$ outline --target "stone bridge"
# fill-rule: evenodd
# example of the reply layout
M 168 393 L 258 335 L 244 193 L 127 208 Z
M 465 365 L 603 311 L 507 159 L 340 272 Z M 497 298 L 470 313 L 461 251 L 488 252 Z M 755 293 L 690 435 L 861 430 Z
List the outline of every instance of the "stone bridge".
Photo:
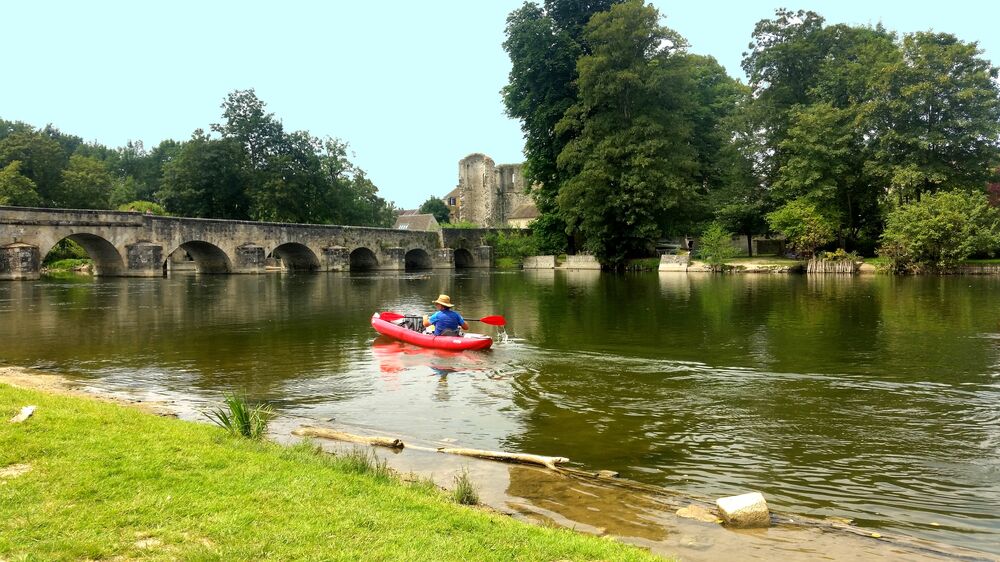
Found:
M 67 238 L 79 243 L 94 260 L 94 275 L 150 277 L 163 276 L 169 269 L 191 269 L 203 273 L 256 273 L 272 270 L 325 271 L 357 271 L 476 267 L 491 267 L 493 249 L 485 245 L 480 231 L 470 231 L 463 236 L 450 236 L 445 232 L 411 231 L 364 227 L 273 223 L 154 216 L 131 212 L 0 207 L 0 279 L 38 279 L 43 259 L 58 242 Z M 456 247 L 446 245 L 445 240 L 454 240 Z

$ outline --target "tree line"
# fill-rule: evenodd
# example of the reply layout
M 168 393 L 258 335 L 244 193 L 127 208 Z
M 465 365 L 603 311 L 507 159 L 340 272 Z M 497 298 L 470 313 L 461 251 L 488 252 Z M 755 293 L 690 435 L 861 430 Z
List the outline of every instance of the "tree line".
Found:
M 198 128 L 187 141 L 165 140 L 148 151 L 141 142 L 130 142 L 116 150 L 60 131 L 51 125 L 38 129 L 25 123 L 0 120 L 0 205 L 88 209 L 118 208 L 195 217 L 303 223 L 390 226 L 395 218 L 393 205 L 378 196 L 377 188 L 364 172 L 349 160 L 347 143 L 333 138 L 320 139 L 305 131 L 288 132 L 251 89 L 231 92 L 222 103 L 222 122 L 210 126 L 211 134 Z
M 656 238 L 698 233 L 713 225 L 747 237 L 768 233 L 784 234 L 798 252 L 808 254 L 825 247 L 900 257 L 898 213 L 922 207 L 940 231 L 942 206 L 967 210 L 985 205 L 987 182 L 996 179 L 1000 156 L 1000 97 L 996 69 L 976 46 L 947 33 L 919 32 L 901 36 L 881 26 L 828 25 L 818 13 L 783 9 L 756 24 L 741 64 L 749 79 L 747 85 L 729 76 L 714 58 L 688 52 L 688 42 L 676 32 L 660 24 L 662 14 L 642 0 L 546 0 L 541 4 L 528 2 L 508 16 L 504 46 L 513 64 L 502 96 L 508 115 L 521 121 L 525 139 L 525 176 L 542 217 L 534 224 L 536 241 L 543 252 L 590 251 L 606 266 L 619 267 L 627 258 L 648 255 Z M 994 251 L 1000 243 L 987 247 L 1000 222 L 996 214 L 976 215 L 977 251 Z M 952 192 L 959 198 L 928 199 L 929 195 Z

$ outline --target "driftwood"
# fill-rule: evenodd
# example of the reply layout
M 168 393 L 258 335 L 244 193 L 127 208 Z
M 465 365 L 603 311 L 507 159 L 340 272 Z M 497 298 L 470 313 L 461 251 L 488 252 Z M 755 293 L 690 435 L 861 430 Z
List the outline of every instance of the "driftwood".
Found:
M 13 417 L 10 421 L 10 423 L 19 423 L 23 422 L 33 415 L 33 414 L 37 406 L 26 406 L 21 409 L 20 413 Z
M 506 462 L 539 465 L 555 470 L 557 469 L 556 464 L 568 462 L 570 459 L 563 457 L 553 457 L 529 454 L 515 453 L 459 448 L 449 448 L 441 447 L 436 450 L 442 453 L 466 456 Z
M 404 448 L 404 444 L 401 440 L 394 438 L 378 436 L 365 436 L 347 433 L 330 429 L 310 426 L 302 426 L 292 431 L 292 435 L 303 436 L 316 437 L 348 442 L 359 443 L 396 449 L 400 449 Z

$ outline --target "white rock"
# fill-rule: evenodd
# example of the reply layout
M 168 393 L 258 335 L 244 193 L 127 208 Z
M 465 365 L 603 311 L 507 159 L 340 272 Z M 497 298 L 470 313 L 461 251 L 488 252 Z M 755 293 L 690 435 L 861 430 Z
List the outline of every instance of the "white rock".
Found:
M 738 528 L 769 527 L 770 523 L 770 514 L 765 500 L 762 494 L 757 491 L 741 495 L 719 498 L 716 503 L 722 517 L 727 526 Z

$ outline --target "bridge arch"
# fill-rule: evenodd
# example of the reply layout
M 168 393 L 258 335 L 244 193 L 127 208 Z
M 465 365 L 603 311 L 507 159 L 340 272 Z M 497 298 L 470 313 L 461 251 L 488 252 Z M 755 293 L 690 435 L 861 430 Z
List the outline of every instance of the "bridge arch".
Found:
M 369 271 L 378 268 L 378 261 L 374 252 L 366 247 L 361 247 L 354 250 L 350 253 L 349 266 L 351 271 Z
M 88 233 L 75 233 L 64 237 L 47 249 L 43 259 L 62 240 L 68 239 L 79 244 L 93 261 L 93 272 L 95 276 L 110 276 L 121 275 L 126 267 L 120 253 L 112 243 L 100 236 Z
M 464 248 L 459 248 L 454 250 L 454 264 L 455 268 L 469 268 L 474 266 L 474 259 L 472 253 L 468 250 Z
M 431 257 L 425 250 L 418 248 L 408 251 L 404 256 L 404 267 L 406 270 L 421 269 L 431 269 L 433 265 Z
M 271 256 L 280 260 L 284 269 L 295 271 L 316 271 L 320 269 L 320 261 L 314 252 L 306 245 L 299 243 L 290 242 L 278 245 L 271 253 Z
M 229 273 L 233 271 L 232 262 L 226 252 L 217 246 L 208 242 L 197 240 L 181 243 L 174 251 L 179 250 L 183 250 L 194 260 L 195 270 L 199 273 L 215 274 L 220 273 Z

